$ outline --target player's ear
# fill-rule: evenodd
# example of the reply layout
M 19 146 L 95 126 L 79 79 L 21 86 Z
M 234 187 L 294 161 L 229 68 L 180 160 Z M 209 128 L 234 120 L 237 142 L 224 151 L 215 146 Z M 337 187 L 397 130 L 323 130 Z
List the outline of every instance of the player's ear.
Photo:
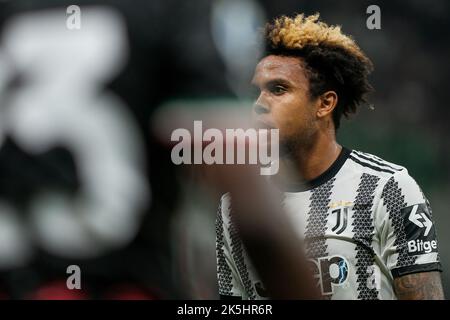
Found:
M 322 118 L 332 113 L 338 102 L 338 97 L 336 92 L 334 91 L 327 91 L 320 96 L 318 100 L 318 104 L 319 104 L 317 111 L 317 117 Z

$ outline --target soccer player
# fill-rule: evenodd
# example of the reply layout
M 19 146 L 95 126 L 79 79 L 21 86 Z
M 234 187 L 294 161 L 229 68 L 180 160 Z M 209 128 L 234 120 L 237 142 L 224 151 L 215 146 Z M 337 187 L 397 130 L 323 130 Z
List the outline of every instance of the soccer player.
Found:
M 308 16 L 298 15 L 292 18 L 283 16 L 267 25 L 265 31 L 266 53 L 257 65 L 252 82 L 260 91 L 254 107 L 254 116 L 258 127 L 280 129 L 280 171 L 270 180 L 284 193 L 283 205 L 293 226 L 304 241 L 306 254 L 323 299 L 444 299 L 440 276 L 441 271 L 435 230 L 430 205 L 419 186 L 404 167 L 391 163 L 371 154 L 346 148 L 336 141 L 336 131 L 339 127 L 341 118 L 355 112 L 357 107 L 366 101 L 366 97 L 372 88 L 367 79 L 372 69 L 372 63 L 351 37 L 342 33 L 339 27 L 331 26 L 319 21 L 319 15 Z M 219 293 L 222 298 L 260 299 L 268 297 L 263 285 L 243 246 L 234 222 L 232 197 L 226 193 L 221 200 L 217 221 L 217 262 Z M 272 227 L 277 228 L 276 217 Z

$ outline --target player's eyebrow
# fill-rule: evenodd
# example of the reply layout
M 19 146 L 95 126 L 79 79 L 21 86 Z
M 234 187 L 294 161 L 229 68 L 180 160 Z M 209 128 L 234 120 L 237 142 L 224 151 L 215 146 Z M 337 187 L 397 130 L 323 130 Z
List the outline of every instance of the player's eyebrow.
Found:
M 266 87 L 274 86 L 275 85 L 279 85 L 292 86 L 292 84 L 290 81 L 283 78 L 275 78 L 261 84 Z M 251 84 L 253 87 L 260 88 L 260 86 L 256 81 L 252 81 Z
M 292 85 L 290 81 L 282 78 L 276 78 L 271 80 L 266 83 L 267 86 L 280 85 L 290 86 Z

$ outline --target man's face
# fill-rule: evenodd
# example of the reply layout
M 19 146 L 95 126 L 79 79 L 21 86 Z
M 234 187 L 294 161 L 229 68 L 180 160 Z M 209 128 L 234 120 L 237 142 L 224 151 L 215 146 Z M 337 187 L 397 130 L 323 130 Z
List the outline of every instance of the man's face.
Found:
M 309 82 L 306 76 L 304 68 L 300 58 L 270 55 L 261 60 L 257 65 L 252 82 L 252 84 L 258 88 L 260 92 L 253 109 L 253 116 L 256 127 L 269 129 L 274 128 L 279 129 L 280 139 L 280 146 L 288 149 L 295 148 L 300 145 L 306 146 L 312 142 L 314 135 L 317 131 L 316 114 L 316 103 L 317 99 L 312 100 L 309 96 Z

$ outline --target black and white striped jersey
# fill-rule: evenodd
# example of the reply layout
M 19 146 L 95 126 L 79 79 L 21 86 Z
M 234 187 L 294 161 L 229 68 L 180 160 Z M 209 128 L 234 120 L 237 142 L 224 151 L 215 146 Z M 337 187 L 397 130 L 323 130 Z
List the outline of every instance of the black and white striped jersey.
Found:
M 441 271 L 438 252 L 435 228 L 429 203 L 418 185 L 405 168 L 383 160 L 373 155 L 344 148 L 338 158 L 328 170 L 308 184 L 292 186 L 285 194 L 284 207 L 296 230 L 305 241 L 305 250 L 323 296 L 329 299 L 396 299 L 393 287 L 393 279 L 406 274 L 436 270 Z M 216 244 L 219 293 L 221 297 L 239 297 L 243 299 L 265 299 L 264 287 L 250 262 L 234 225 L 229 195 L 225 194 L 221 200 L 216 225 L 217 239 Z

